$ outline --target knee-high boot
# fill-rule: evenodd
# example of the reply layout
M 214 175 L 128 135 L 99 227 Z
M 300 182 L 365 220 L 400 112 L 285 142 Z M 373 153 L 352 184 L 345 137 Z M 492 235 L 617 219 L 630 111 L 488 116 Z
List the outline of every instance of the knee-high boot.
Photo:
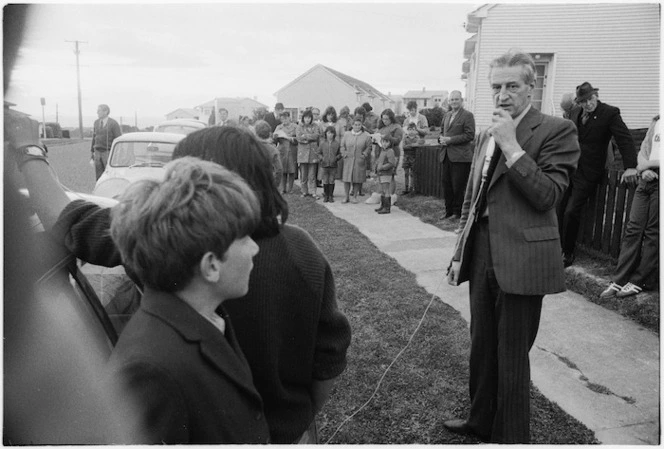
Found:
M 376 212 L 380 213 L 384 210 L 386 202 L 385 203 L 386 197 L 382 195 L 381 196 L 381 204 L 379 208 L 375 209 Z
M 389 196 L 385 197 L 384 198 L 384 208 L 381 210 L 377 211 L 379 215 L 380 214 L 389 214 L 391 210 L 391 197 Z

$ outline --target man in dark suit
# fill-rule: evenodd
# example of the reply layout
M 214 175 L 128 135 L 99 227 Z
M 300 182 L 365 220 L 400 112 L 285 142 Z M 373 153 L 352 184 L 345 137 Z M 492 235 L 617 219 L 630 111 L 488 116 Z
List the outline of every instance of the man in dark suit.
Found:
M 462 93 L 456 90 L 451 92 L 448 100 L 452 110 L 445 114 L 443 121 L 443 134 L 439 138 L 442 148 L 438 159 L 443 165 L 443 172 L 442 176 L 445 207 L 445 215 L 440 219 L 447 219 L 453 216 L 460 218 L 466 184 L 469 176 L 473 153 L 472 142 L 475 136 L 475 124 L 474 115 L 463 108 Z
M 490 80 L 495 108 L 491 126 L 478 137 L 460 220 L 462 228 L 448 272 L 448 282 L 453 285 L 470 281 L 471 342 L 469 379 L 471 403 L 468 419 L 445 420 L 444 425 L 450 432 L 474 435 L 485 441 L 496 443 L 529 443 L 530 406 L 529 397 L 530 384 L 529 353 L 538 331 L 543 295 L 565 291 L 563 267 L 560 255 L 556 210 L 580 155 L 575 126 L 569 120 L 545 115 L 530 105 L 535 85 L 535 66 L 530 54 L 512 50 L 490 64 Z
M 274 112 L 267 113 L 263 119 L 271 126 L 271 131 L 273 134 L 277 126 L 281 123 L 279 118 L 281 113 L 284 109 L 283 103 L 280 102 L 275 104 Z
M 587 201 L 595 192 L 597 185 L 601 182 L 605 169 L 609 141 L 613 135 L 622 156 L 625 171 L 620 181 L 632 184 L 637 183 L 637 159 L 635 145 L 630 132 L 622 119 L 618 108 L 598 101 L 598 89 L 592 87 L 591 83 L 585 82 L 576 87 L 575 102 L 580 106 L 571 110 L 570 118 L 577 127 L 581 154 L 576 172 L 560 206 L 559 215 L 562 219 L 562 246 L 564 266 L 569 266 L 573 263 L 575 248 L 580 222 L 581 213 Z

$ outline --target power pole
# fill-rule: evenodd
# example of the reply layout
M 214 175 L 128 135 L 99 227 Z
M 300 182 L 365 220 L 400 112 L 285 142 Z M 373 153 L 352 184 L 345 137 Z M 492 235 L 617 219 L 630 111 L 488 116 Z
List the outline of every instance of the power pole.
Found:
M 88 43 L 85 41 L 80 41 L 76 40 L 74 41 L 65 41 L 67 42 L 71 42 L 75 43 L 75 48 L 74 52 L 76 56 L 77 81 L 78 99 L 78 105 L 79 127 L 79 131 L 82 140 L 83 138 L 83 132 L 82 109 L 82 103 L 81 94 L 80 79 L 79 56 L 80 53 L 79 48 L 79 43 Z

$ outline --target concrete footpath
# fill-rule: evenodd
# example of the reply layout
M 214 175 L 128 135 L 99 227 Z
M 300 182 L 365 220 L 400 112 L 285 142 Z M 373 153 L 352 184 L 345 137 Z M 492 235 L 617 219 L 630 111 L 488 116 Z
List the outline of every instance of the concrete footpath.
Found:
M 530 354 L 533 382 L 545 396 L 559 405 L 567 412 L 595 432 L 597 439 L 604 444 L 659 444 L 660 420 L 660 364 L 658 336 L 616 313 L 594 304 L 574 292 L 569 291 L 544 297 L 539 335 Z M 425 223 L 394 206 L 391 214 L 377 215 L 373 210 L 378 206 L 364 204 L 365 196 L 359 204 L 341 204 L 343 186 L 338 181 L 334 203 L 320 203 L 334 214 L 355 226 L 381 250 L 395 259 L 399 264 L 416 275 L 419 285 L 459 311 L 464 318 L 469 321 L 468 283 L 455 287 L 441 281 L 450 259 L 457 236 Z

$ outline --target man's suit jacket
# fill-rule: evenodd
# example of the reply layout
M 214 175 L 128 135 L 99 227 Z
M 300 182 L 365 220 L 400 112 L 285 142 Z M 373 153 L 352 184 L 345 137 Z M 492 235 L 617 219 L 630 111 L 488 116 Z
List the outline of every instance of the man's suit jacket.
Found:
M 102 127 L 102 119 L 97 119 L 93 124 L 93 134 L 91 146 L 91 150 L 110 150 L 114 139 L 122 135 L 121 128 L 117 121 L 107 116 L 107 123 Z
M 439 162 L 443 162 L 446 155 L 451 162 L 471 162 L 473 155 L 473 147 L 472 142 L 475 137 L 475 123 L 474 116 L 471 112 L 461 108 L 450 125 L 450 121 L 454 111 L 448 111 L 445 115 L 443 121 L 443 136 L 452 138 L 448 144 L 442 146 L 442 150 L 439 154 Z
M 270 126 L 273 133 L 280 122 L 275 116 L 273 112 L 269 112 L 265 115 L 264 119 Z
M 123 393 L 120 404 L 125 407 L 137 406 L 136 429 L 128 430 L 126 443 L 266 443 L 269 439 L 269 432 L 263 412 L 262 400 L 254 386 L 249 366 L 236 341 L 232 327 L 227 317 L 225 335 L 191 307 L 172 294 L 147 289 L 139 308 L 124 329 L 110 359 L 109 375 L 112 379 L 119 380 Z
M 614 137 L 622 155 L 624 168 L 635 168 L 637 164 L 637 154 L 631 133 L 622 119 L 618 108 L 598 101 L 598 105 L 589 118 L 585 126 L 581 126 L 582 108 L 574 108 L 571 112 L 570 118 L 578 128 L 578 137 L 581 150 L 581 154 L 574 178 L 595 183 L 599 183 L 605 169 L 607 154 L 607 147 L 612 136 Z
M 490 247 L 496 278 L 503 292 L 522 295 L 544 295 L 565 290 L 556 208 L 569 184 L 570 177 L 576 166 L 579 156 L 579 146 L 575 127 L 569 120 L 545 115 L 532 107 L 522 119 L 516 130 L 517 140 L 525 153 L 508 170 L 505 157 L 502 152 L 487 193 L 487 204 L 489 215 Z M 475 204 L 478 197 L 489 134 L 485 131 L 480 136 L 477 143 L 465 196 L 460 224 L 463 230 L 458 239 L 453 260 L 462 262 L 458 282 L 465 282 L 469 277 L 472 249 L 472 234 L 475 223 Z

